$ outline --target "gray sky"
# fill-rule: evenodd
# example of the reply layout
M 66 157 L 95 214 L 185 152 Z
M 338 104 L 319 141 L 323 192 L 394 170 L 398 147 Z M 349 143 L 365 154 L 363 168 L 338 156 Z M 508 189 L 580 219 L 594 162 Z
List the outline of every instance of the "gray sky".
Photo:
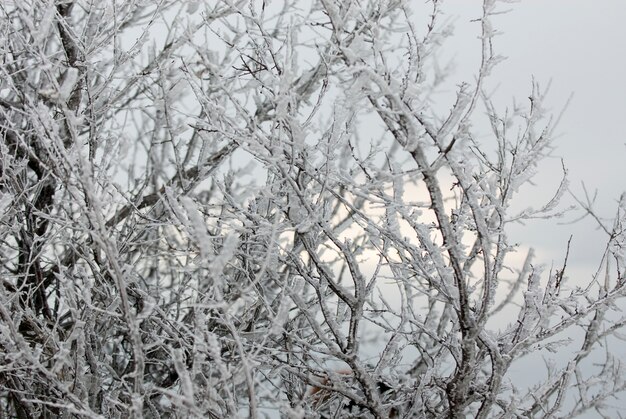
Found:
M 493 40 L 496 52 L 507 57 L 493 72 L 489 86 L 497 87 L 494 99 L 503 106 L 511 104 L 513 97 L 522 102 L 529 95 L 532 77 L 543 86 L 552 84 L 545 105 L 557 115 L 573 93 L 573 98 L 556 130 L 558 134 L 554 156 L 563 158 L 569 172 L 570 188 L 581 196 L 583 180 L 590 193 L 598 189 L 597 209 L 602 217 L 613 217 L 617 200 L 626 187 L 626 171 L 624 163 L 626 156 L 626 50 L 626 2 L 622 0 L 526 0 L 518 3 L 498 5 L 499 9 L 510 11 L 493 19 L 494 26 L 501 34 Z M 573 233 L 570 276 L 586 276 L 596 269 L 606 238 L 589 219 L 575 225 L 556 225 L 554 220 L 533 223 L 512 229 L 511 234 L 518 240 L 537 249 L 538 256 L 548 263 L 560 264 L 567 239 Z M 454 23 L 455 33 L 444 48 L 449 58 L 454 57 L 456 64 L 452 85 L 464 80 L 471 81 L 477 71 L 479 55 L 478 24 L 469 21 L 480 16 L 482 1 L 448 0 L 443 3 L 443 10 Z M 537 186 L 526 191 L 530 197 L 548 197 L 557 185 L 561 163 L 556 157 L 544 163 L 536 181 Z M 561 221 L 575 219 L 575 213 Z M 573 202 L 568 196 L 564 203 Z

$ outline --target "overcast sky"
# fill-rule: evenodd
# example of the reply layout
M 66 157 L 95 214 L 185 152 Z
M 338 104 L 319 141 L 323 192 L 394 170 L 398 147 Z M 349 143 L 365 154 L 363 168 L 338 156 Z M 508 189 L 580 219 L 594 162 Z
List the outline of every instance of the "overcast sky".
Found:
M 493 40 L 496 52 L 507 57 L 493 72 L 489 86 L 498 86 L 495 96 L 496 101 L 503 105 L 512 103 L 513 96 L 521 102 L 529 96 L 532 77 L 543 86 L 552 83 L 545 105 L 557 115 L 573 94 L 572 100 L 556 130 L 559 135 L 554 156 L 562 157 L 569 172 L 570 186 L 575 193 L 582 195 L 582 180 L 590 192 L 598 190 L 598 211 L 602 216 L 611 217 L 615 214 L 617 200 L 626 187 L 626 131 L 625 127 L 626 117 L 626 0 L 527 0 L 518 3 L 499 5 L 499 9 L 510 11 L 492 19 L 494 26 L 501 34 Z M 586 276 L 596 269 L 603 250 L 604 236 L 590 220 L 574 225 L 558 225 L 552 220 L 516 227 L 511 231 L 516 238 L 536 248 L 538 256 L 548 263 L 560 264 L 569 235 L 573 234 L 570 276 Z M 444 11 L 455 27 L 454 35 L 445 47 L 446 57 L 455 59 L 456 65 L 453 82 L 472 81 L 478 66 L 479 55 L 478 24 L 470 21 L 480 16 L 482 1 L 448 0 L 443 3 Z M 547 198 L 558 184 L 560 161 L 556 158 L 544 164 L 529 198 L 540 197 Z M 572 214 L 565 220 L 577 218 Z

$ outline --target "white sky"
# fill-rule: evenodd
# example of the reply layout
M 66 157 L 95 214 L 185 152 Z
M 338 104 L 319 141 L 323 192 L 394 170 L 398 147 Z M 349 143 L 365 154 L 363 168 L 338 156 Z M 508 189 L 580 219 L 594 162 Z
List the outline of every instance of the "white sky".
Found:
M 494 98 L 502 105 L 511 105 L 513 97 L 522 102 L 529 95 L 532 77 L 543 86 L 552 85 L 545 104 L 557 115 L 573 93 L 573 99 L 556 130 L 559 135 L 554 156 L 562 157 L 569 172 L 570 186 L 575 193 L 582 195 L 582 180 L 590 192 L 598 190 L 598 209 L 601 216 L 613 217 L 617 200 L 626 187 L 626 130 L 624 122 L 626 115 L 626 0 L 525 0 L 515 4 L 499 4 L 498 9 L 510 11 L 492 19 L 494 26 L 501 34 L 493 40 L 496 52 L 507 57 L 493 72 L 489 86 L 499 86 Z M 568 238 L 573 233 L 572 248 L 570 255 L 571 276 L 586 276 L 597 267 L 605 239 L 590 220 L 574 225 L 556 225 L 554 220 L 532 223 L 512 230 L 515 239 L 536 248 L 538 256 L 546 262 L 560 266 Z M 455 34 L 444 47 L 447 57 L 456 59 L 455 83 L 465 80 L 472 81 L 477 69 L 480 50 L 477 24 L 469 21 L 480 16 L 482 2 L 477 0 L 448 0 L 443 3 L 443 10 L 454 23 Z M 536 181 L 537 186 L 528 191 L 530 197 L 548 197 L 558 184 L 561 162 L 556 158 L 545 163 Z M 565 219 L 575 219 L 575 213 Z

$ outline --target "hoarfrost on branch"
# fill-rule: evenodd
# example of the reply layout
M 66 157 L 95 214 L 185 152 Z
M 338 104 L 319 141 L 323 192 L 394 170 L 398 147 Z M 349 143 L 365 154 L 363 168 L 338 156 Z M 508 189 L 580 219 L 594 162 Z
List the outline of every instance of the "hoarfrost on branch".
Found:
M 560 268 L 542 269 L 529 245 L 518 246 L 506 237 L 509 223 L 560 216 L 559 198 L 568 190 L 565 178 L 550 201 L 514 214 L 510 208 L 552 148 L 554 125 L 545 110 L 543 90 L 533 81 L 528 105 L 500 110 L 485 92 L 489 74 L 501 58 L 495 53 L 499 2 L 485 0 L 476 26 L 481 60 L 475 74 L 468 74 L 451 103 L 439 103 L 438 89 L 449 74 L 436 63 L 450 30 L 442 18 L 442 2 L 362 1 L 164 1 L 26 0 L 0 4 L 0 127 L 0 417 L 211 417 L 395 417 L 446 418 L 572 417 L 593 410 L 606 413 L 624 386 L 623 368 L 611 350 L 623 327 L 625 200 L 622 196 L 613 224 L 602 223 L 587 198 L 580 207 L 597 218 L 608 239 L 598 273 L 592 278 L 576 278 L 568 269 L 569 242 Z M 545 374 L 536 385 L 518 385 L 511 370 L 538 355 L 547 356 Z M 480 127 L 492 128 L 478 140 Z M 428 15 L 423 28 L 415 22 Z

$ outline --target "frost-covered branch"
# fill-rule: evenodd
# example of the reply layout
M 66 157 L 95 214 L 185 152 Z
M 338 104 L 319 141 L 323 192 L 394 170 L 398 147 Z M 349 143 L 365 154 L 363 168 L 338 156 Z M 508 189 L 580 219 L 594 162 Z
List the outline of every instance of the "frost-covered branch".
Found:
M 589 194 L 578 202 L 608 233 L 600 269 L 593 278 L 580 278 L 568 262 L 571 242 L 564 246 L 561 267 L 547 272 L 537 251 L 513 243 L 508 234 L 510 224 L 560 216 L 559 199 L 568 189 L 566 176 L 545 205 L 512 212 L 542 160 L 553 151 L 554 122 L 547 113 L 545 92 L 533 80 L 528 103 L 501 110 L 485 92 L 497 56 L 497 1 L 485 0 L 477 26 L 480 63 L 448 103 L 439 103 L 438 88 L 447 81 L 436 60 L 450 30 L 442 18 L 444 4 L 432 0 L 427 6 L 398 1 L 244 1 L 216 2 L 58 1 L 33 0 L 0 4 L 3 59 L 0 65 L 0 361 L 0 417 L 422 417 L 427 418 L 576 416 L 593 409 L 603 412 L 624 388 L 623 372 L 612 346 L 623 328 L 625 214 L 623 197 L 611 223 L 596 214 Z M 526 388 L 515 381 L 513 370 L 540 355 L 546 358 L 545 375 Z M 423 29 L 415 16 L 428 14 Z

